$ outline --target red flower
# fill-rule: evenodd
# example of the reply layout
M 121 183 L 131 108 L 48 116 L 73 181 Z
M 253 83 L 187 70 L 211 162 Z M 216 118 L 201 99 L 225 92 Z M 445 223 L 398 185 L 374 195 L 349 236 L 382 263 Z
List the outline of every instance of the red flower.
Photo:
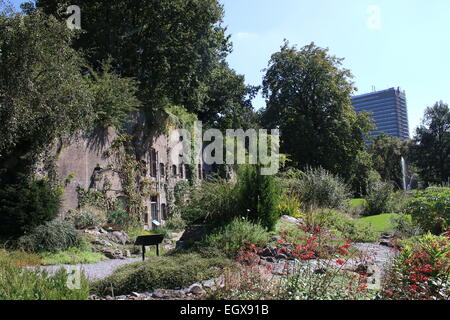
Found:
M 345 264 L 345 261 L 341 259 L 337 259 L 339 260 L 336 260 L 336 264 L 337 262 L 340 266 L 341 265 Z

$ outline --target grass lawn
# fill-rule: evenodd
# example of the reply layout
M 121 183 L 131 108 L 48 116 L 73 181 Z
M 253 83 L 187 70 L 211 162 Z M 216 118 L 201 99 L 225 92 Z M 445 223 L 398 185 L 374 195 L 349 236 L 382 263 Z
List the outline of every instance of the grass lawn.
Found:
M 393 213 L 385 213 L 387 214 L 382 214 L 373 216 L 365 217 L 358 219 L 360 221 L 369 224 L 371 224 L 374 229 L 379 232 L 386 232 L 390 230 L 393 227 L 390 222 L 391 218 L 395 217 L 400 215 Z
M 351 199 L 349 202 L 350 206 L 353 207 L 360 207 L 364 206 L 366 202 L 365 199 Z
M 107 260 L 109 259 L 102 254 L 93 252 L 89 249 L 72 248 L 66 251 L 55 253 L 44 253 L 40 254 L 41 258 L 42 265 L 47 265 L 70 264 L 81 264 L 79 263 L 88 264 L 95 263 L 99 262 L 103 260 Z

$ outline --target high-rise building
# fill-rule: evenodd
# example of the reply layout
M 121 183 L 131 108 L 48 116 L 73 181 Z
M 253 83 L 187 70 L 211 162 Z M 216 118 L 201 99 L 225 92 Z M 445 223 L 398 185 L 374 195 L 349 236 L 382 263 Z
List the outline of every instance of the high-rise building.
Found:
M 400 88 L 391 88 L 389 89 L 360 95 L 352 97 L 352 103 L 356 112 L 361 112 L 366 111 L 372 113 L 371 118 L 373 119 L 377 129 L 371 132 L 370 136 L 375 137 L 383 132 L 395 137 L 405 140 L 410 139 L 409 130 L 407 106 L 405 91 L 400 90 Z

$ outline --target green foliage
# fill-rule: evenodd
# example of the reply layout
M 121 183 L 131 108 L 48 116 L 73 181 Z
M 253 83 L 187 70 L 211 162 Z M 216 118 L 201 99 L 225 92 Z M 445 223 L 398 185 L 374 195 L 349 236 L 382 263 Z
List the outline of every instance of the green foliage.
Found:
M 210 74 L 216 65 L 231 49 L 225 34 L 225 28 L 221 26 L 224 8 L 215 0 L 165 0 L 140 2 L 134 1 L 119 2 L 115 3 L 98 0 L 88 1 L 75 0 L 69 4 L 80 6 L 82 14 L 82 24 L 83 32 L 75 44 L 76 49 L 81 49 L 88 53 L 88 59 L 95 69 L 99 67 L 101 62 L 111 56 L 115 73 L 134 78 L 140 83 L 138 96 L 148 110 L 160 108 L 166 100 L 174 104 L 186 106 L 190 113 L 202 109 Z M 47 13 L 55 15 L 65 23 L 66 0 L 38 0 L 35 5 L 43 8 Z
M 264 228 L 257 224 L 252 223 L 244 218 L 236 218 L 230 223 L 217 229 L 207 236 L 201 246 L 206 246 L 211 248 L 215 248 L 216 250 L 226 254 L 230 258 L 234 258 L 239 250 L 246 244 L 253 244 L 260 247 L 263 246 L 269 242 L 269 234 Z
M 339 177 L 332 174 L 328 171 L 320 167 L 316 169 L 309 168 L 301 176 L 297 183 L 301 201 L 305 209 L 316 208 L 343 208 L 350 197 L 348 187 Z
M 393 191 L 393 187 L 391 183 L 385 182 L 378 179 L 373 179 L 369 182 L 368 189 L 368 194 L 364 199 L 366 200 L 366 204 L 364 212 L 364 215 L 368 216 L 372 215 L 376 215 L 390 212 L 392 205 Z
M 184 230 L 187 225 L 186 221 L 180 216 L 178 215 L 168 218 L 170 219 L 166 221 L 165 226 L 168 229 L 174 231 L 180 231 Z
M 450 188 L 443 188 L 431 187 L 423 191 L 417 191 L 413 193 L 414 197 L 410 200 L 408 202 L 405 208 L 405 212 L 411 215 L 414 222 L 420 225 L 425 231 L 429 231 L 435 234 L 439 234 L 450 229 Z
M 32 231 L 39 225 L 56 217 L 58 213 L 60 205 L 60 192 L 53 187 L 47 180 L 35 180 L 31 181 L 25 180 L 20 183 L 12 185 L 4 185 L 0 187 L 0 235 L 8 237 L 16 237 Z
M 322 49 L 312 43 L 298 50 L 286 43 L 282 46 L 280 51 L 273 54 L 269 63 L 263 82 L 263 93 L 267 101 L 267 107 L 263 112 L 264 126 L 270 128 L 279 128 L 283 136 L 280 152 L 291 155 L 295 166 L 302 169 L 308 166 L 322 167 L 336 174 L 340 174 L 347 182 L 353 175 L 355 158 L 365 147 L 365 139 L 373 126 L 371 121 L 366 114 L 356 114 L 351 103 L 351 96 L 354 90 L 351 80 L 352 76 L 349 70 L 342 68 L 342 60 L 329 54 L 328 49 Z
M 71 248 L 65 251 L 61 251 L 54 253 L 45 252 L 40 254 L 41 258 L 42 265 L 54 265 L 67 264 L 71 265 L 80 264 L 91 264 L 99 262 L 107 259 L 102 253 L 92 252 L 90 247 L 86 246 L 85 248 Z
M 380 175 L 382 180 L 394 183 L 398 189 L 403 189 L 403 179 L 401 163 L 401 158 L 407 154 L 407 146 L 406 142 L 402 142 L 399 138 L 393 137 L 383 132 L 374 139 L 369 148 L 369 152 L 372 158 L 374 168 Z
M 238 174 L 238 182 L 236 186 L 238 194 L 239 208 L 241 208 L 241 216 L 247 217 L 249 220 L 260 224 L 269 230 L 273 230 L 277 221 L 280 216 L 280 213 L 278 209 L 281 193 L 274 176 L 261 174 L 261 167 L 259 166 L 242 166 Z
M 135 80 L 128 78 L 120 77 L 111 71 L 110 59 L 101 65 L 101 73 L 90 69 L 90 77 L 92 94 L 94 98 L 94 102 L 95 122 L 105 127 L 112 126 L 121 131 L 130 118 L 130 112 L 135 111 L 139 107 L 140 103 L 136 96 L 138 88 L 138 84 Z
M 71 223 L 57 219 L 55 219 L 37 227 L 32 233 L 20 237 L 17 242 L 17 246 L 22 249 L 29 252 L 54 252 L 63 251 L 75 247 L 79 247 L 83 244 L 82 237 Z
M 365 217 L 358 219 L 358 221 L 366 223 L 371 225 L 374 229 L 375 230 L 379 232 L 389 232 L 393 231 L 396 227 L 396 222 L 394 221 L 399 221 L 399 220 L 402 216 L 403 215 L 396 214 L 392 214 L 386 213 L 388 214 L 382 214 Z
M 107 220 L 108 224 L 113 225 L 120 226 L 124 228 L 128 227 L 132 224 L 133 220 L 125 210 L 121 209 L 117 209 L 117 210 L 108 211 L 107 214 Z
M 316 211 L 308 213 L 305 217 L 307 224 L 322 227 L 334 233 L 338 238 L 349 239 L 355 242 L 376 242 L 379 238 L 379 233 L 374 230 L 371 225 L 348 217 L 340 212 L 333 210 L 316 210 Z
M 434 106 L 426 109 L 422 125 L 416 129 L 416 133 L 410 147 L 409 158 L 411 162 L 417 169 L 421 179 L 426 185 L 448 183 L 450 176 L 450 110 L 447 104 L 440 102 L 434 103 Z
M 215 268 L 222 268 L 228 266 L 229 262 L 225 260 L 217 258 L 203 258 L 197 254 L 176 254 L 178 255 L 153 257 L 145 261 L 132 264 L 119 268 L 110 276 L 102 280 L 97 281 L 92 284 L 92 293 L 99 295 L 118 295 L 129 294 L 132 292 L 145 292 L 160 288 L 165 289 L 173 289 L 179 287 L 185 287 L 202 280 L 206 280 L 218 276 L 220 271 Z
M 291 216 L 296 218 L 300 218 L 302 214 L 301 209 L 301 204 L 298 200 L 297 198 L 291 196 L 283 195 L 282 194 L 281 199 L 279 205 L 278 204 L 279 215 L 286 215 Z
M 117 206 L 117 200 L 108 197 L 105 193 L 98 191 L 89 189 L 85 189 L 79 185 L 77 187 L 78 206 L 81 208 L 90 207 L 94 207 L 103 210 L 114 210 Z
M 0 17 L 0 75 L 0 95 L 1 99 L 0 108 L 1 129 L 0 144 L 0 167 L 4 169 L 0 174 L 0 178 L 13 183 L 19 173 L 29 175 L 38 159 L 57 138 L 90 126 L 93 114 L 93 101 L 88 84 L 81 72 L 84 62 L 79 52 L 70 47 L 75 34 L 68 29 L 65 23 L 57 21 L 54 17 L 45 15 L 38 9 L 26 15 L 15 13 L 5 15 L 1 6 Z
M 38 270 L 34 271 L 20 268 L 10 263 L 0 261 L 0 300 L 87 300 L 89 295 L 89 281 L 82 275 L 79 289 L 71 289 L 67 286 L 68 280 L 68 274 L 63 268 L 54 275 L 51 276 L 44 271 Z
M 83 229 L 95 227 L 102 226 L 106 223 L 106 218 L 103 213 L 97 210 L 82 209 L 78 211 L 70 211 L 69 216 L 65 219 L 71 221 L 77 229 Z
M 211 181 L 204 182 L 196 188 L 190 193 L 190 197 L 186 204 L 182 208 L 182 218 L 186 220 L 189 224 L 200 220 L 215 221 L 220 221 L 224 222 L 229 221 L 241 213 L 238 208 L 238 199 L 235 185 L 228 181 L 221 179 L 215 179 Z
M 400 214 L 402 215 L 395 215 L 391 217 L 389 223 L 392 227 L 392 231 L 397 235 L 404 238 L 407 238 L 423 234 L 423 230 L 417 223 L 413 222 L 410 215 Z

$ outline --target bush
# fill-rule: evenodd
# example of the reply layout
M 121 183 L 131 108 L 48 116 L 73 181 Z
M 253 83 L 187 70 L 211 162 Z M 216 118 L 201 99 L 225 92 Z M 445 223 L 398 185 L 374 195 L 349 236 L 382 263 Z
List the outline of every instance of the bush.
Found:
M 94 282 L 92 286 L 92 293 L 103 296 L 106 295 L 120 295 L 129 294 L 132 292 L 145 292 L 157 289 L 174 289 L 178 287 L 186 287 L 196 282 L 216 277 L 220 274 L 220 269 L 225 267 L 231 263 L 226 260 L 215 258 L 206 259 L 197 254 L 176 254 L 178 255 L 154 257 L 146 261 L 132 264 L 119 268 L 110 276 L 102 280 Z
M 28 252 L 54 252 L 63 251 L 75 247 L 79 247 L 83 244 L 82 237 L 71 223 L 57 219 L 56 219 L 37 227 L 33 232 L 27 235 L 20 237 L 17 242 L 18 247 Z
M 68 219 L 73 222 L 74 226 L 78 229 L 83 229 L 95 227 L 99 226 L 103 226 L 106 222 L 106 218 L 103 212 L 96 209 L 85 209 L 78 211 L 70 211 Z
M 390 223 L 393 227 L 392 226 L 392 231 L 397 235 L 404 238 L 407 238 L 420 235 L 423 234 L 423 229 L 413 221 L 410 215 L 406 215 L 402 214 L 404 215 L 400 215 L 394 216 L 392 217 Z
M 366 202 L 364 213 L 365 217 L 366 216 L 376 215 L 384 213 L 389 213 L 391 209 L 392 200 L 393 194 L 393 187 L 390 183 L 384 182 L 380 180 L 372 180 L 369 184 L 368 189 L 368 193 L 365 198 Z
M 405 208 L 405 212 L 411 215 L 414 222 L 420 225 L 425 231 L 429 231 L 436 235 L 441 233 L 447 231 L 450 226 L 450 188 L 441 188 L 433 187 L 427 189 L 424 191 L 416 191 L 414 194 L 414 198 L 408 202 Z
M 79 289 L 72 289 L 67 286 L 68 278 L 67 271 L 63 269 L 59 270 L 55 275 L 51 276 L 44 271 L 23 269 L 16 266 L 10 263 L 0 261 L 0 300 L 87 300 L 89 295 L 89 284 L 86 278 L 82 275 Z
M 280 213 L 278 207 L 280 201 L 281 193 L 274 176 L 266 175 L 261 175 L 261 167 L 259 166 L 242 166 L 238 174 L 238 182 L 236 186 L 238 197 L 240 212 L 240 216 L 243 216 L 252 221 L 260 224 L 269 230 L 274 230 L 276 223 L 280 216 Z
M 360 221 L 352 219 L 341 213 L 333 210 L 317 210 L 307 215 L 306 224 L 323 227 L 327 229 L 338 236 L 345 239 L 349 239 L 355 242 L 374 242 L 379 240 L 379 233 L 377 232 L 369 225 Z
M 132 225 L 134 220 L 126 211 L 122 209 L 117 210 L 108 211 L 107 214 L 107 220 L 108 224 L 119 226 L 126 228 Z
M 221 179 L 215 179 L 210 182 L 205 182 L 191 192 L 189 200 L 181 206 L 182 217 L 189 225 L 198 221 L 230 221 L 235 216 L 239 214 L 237 195 L 235 187 L 231 182 Z
M 172 216 L 169 220 L 166 221 L 165 226 L 168 229 L 174 231 L 180 231 L 186 228 L 186 221 L 183 220 L 181 216 L 177 215 L 174 215 L 176 216 Z
M 280 202 L 278 206 L 279 214 L 280 216 L 285 215 L 287 215 L 292 217 L 299 218 L 301 217 L 301 203 L 295 197 L 284 195 L 282 195 Z
M 269 242 L 269 234 L 262 226 L 252 223 L 245 219 L 241 218 L 236 218 L 229 224 L 220 228 L 208 235 L 202 245 L 205 246 L 215 248 L 221 251 L 231 258 L 235 257 L 236 253 L 246 244 L 253 244 L 259 246 L 263 246 Z
M 447 237 L 440 237 L 429 234 L 422 236 L 413 238 L 402 242 L 402 249 L 388 272 L 383 282 L 383 288 L 382 295 L 384 299 L 405 300 L 448 300 L 450 297 L 450 239 Z
M 36 181 L 25 181 L 19 184 L 2 186 L 0 189 L 0 235 L 8 237 L 17 237 L 30 232 L 35 228 L 45 222 L 53 219 L 58 215 L 60 204 L 60 191 L 55 189 L 47 180 L 38 180 Z
M 315 208 L 334 208 L 336 209 L 343 208 L 350 197 L 349 187 L 337 176 L 332 174 L 323 168 L 320 167 L 316 169 L 308 168 L 298 181 L 298 189 L 300 193 L 300 200 L 306 209 Z

